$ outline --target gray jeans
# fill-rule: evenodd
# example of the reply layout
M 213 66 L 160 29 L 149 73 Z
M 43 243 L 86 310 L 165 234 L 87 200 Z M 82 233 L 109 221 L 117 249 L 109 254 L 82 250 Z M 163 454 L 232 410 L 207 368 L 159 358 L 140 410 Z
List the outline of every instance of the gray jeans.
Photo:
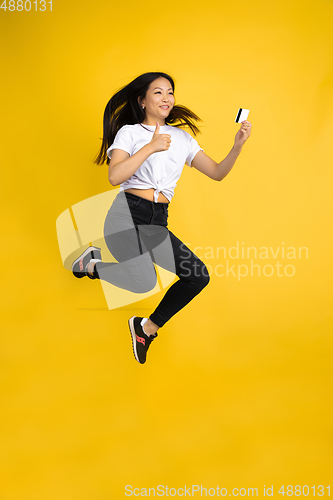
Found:
M 156 286 L 157 278 L 154 263 L 178 276 L 179 280 L 172 284 L 155 310 L 149 317 L 155 324 L 161 327 L 175 314 L 191 301 L 211 280 L 206 266 L 191 250 L 168 229 L 168 203 L 155 203 L 128 192 L 120 191 L 114 200 L 107 214 L 104 225 L 104 237 L 108 248 L 110 252 L 118 262 L 97 262 L 95 268 L 96 274 L 100 280 L 104 280 L 118 287 L 137 293 L 144 293 L 150 291 Z

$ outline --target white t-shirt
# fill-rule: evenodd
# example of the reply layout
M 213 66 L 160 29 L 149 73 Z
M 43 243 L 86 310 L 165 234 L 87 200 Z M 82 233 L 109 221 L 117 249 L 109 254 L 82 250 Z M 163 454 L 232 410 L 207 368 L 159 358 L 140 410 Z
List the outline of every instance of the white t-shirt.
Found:
M 124 181 L 120 186 L 120 191 L 131 188 L 144 189 L 155 188 L 154 195 L 154 201 L 157 202 L 160 191 L 170 202 L 173 196 L 176 184 L 181 175 L 185 163 L 190 167 L 193 159 L 198 152 L 204 149 L 199 146 L 197 141 L 187 132 L 177 127 L 169 125 L 160 126 L 160 133 L 170 134 L 171 138 L 171 142 L 168 150 L 156 152 L 149 156 L 128 180 Z M 127 152 L 131 156 L 151 141 L 156 126 L 146 125 L 137 124 L 125 125 L 118 130 L 113 143 L 107 150 L 107 156 L 111 159 L 112 149 L 121 149 Z

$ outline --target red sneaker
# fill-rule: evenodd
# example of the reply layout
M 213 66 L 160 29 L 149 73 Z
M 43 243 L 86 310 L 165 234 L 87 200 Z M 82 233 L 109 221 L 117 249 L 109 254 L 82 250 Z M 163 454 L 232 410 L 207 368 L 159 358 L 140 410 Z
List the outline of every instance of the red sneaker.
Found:
M 143 364 L 146 362 L 146 358 L 147 352 L 151 343 L 158 335 L 156 332 L 154 335 L 149 336 L 145 334 L 142 328 L 141 324 L 140 324 L 143 318 L 134 316 L 129 319 L 128 323 L 132 338 L 133 350 L 135 358 L 139 363 Z
M 82 278 L 87 276 L 86 269 L 87 264 L 89 263 L 91 259 L 96 259 L 101 260 L 101 249 L 93 246 L 89 246 L 72 264 L 72 271 L 74 276 L 78 278 Z M 88 276 L 93 279 L 95 279 L 91 276 Z

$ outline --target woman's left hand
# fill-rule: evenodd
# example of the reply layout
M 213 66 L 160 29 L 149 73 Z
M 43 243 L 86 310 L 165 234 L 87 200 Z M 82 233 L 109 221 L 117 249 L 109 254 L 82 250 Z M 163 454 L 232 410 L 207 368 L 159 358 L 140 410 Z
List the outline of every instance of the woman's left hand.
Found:
M 236 147 L 240 147 L 241 148 L 245 142 L 249 137 L 251 133 L 251 129 L 252 125 L 250 121 L 244 120 L 242 124 L 235 137 L 235 142 L 234 146 Z

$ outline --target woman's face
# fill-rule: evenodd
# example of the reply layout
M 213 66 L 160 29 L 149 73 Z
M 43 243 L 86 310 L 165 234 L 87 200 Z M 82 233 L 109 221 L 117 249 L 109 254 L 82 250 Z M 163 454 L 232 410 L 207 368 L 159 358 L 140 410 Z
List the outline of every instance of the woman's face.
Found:
M 163 77 L 159 77 L 151 83 L 145 97 L 141 102 L 141 106 L 145 106 L 146 120 L 147 118 L 148 123 L 153 122 L 159 119 L 164 120 L 168 117 L 175 103 L 175 99 L 170 81 Z

